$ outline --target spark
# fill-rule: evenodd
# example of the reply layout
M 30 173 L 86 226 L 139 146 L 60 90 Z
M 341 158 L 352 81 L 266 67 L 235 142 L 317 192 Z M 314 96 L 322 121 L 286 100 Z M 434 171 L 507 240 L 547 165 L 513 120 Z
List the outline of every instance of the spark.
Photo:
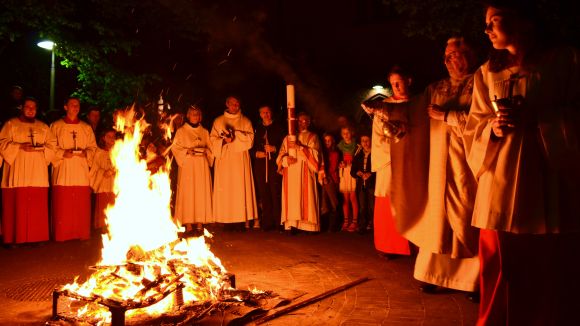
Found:
M 185 79 L 186 81 L 190 79 L 192 75 L 191 72 Z
M 232 48 L 228 51 L 227 56 L 229 57 L 232 52 L 233 49 Z
M 218 62 L 218 66 L 219 66 L 227 62 L 229 60 L 226 59 L 224 60 L 222 60 L 219 64 Z
M 174 63 L 173 68 L 172 66 L 172 71 L 175 71 L 177 64 L 178 63 Z

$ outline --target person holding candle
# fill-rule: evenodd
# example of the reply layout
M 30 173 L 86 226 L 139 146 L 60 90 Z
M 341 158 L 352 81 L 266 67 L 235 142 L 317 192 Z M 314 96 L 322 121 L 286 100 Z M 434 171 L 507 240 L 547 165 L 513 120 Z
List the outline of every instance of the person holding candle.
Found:
M 2 233 L 5 244 L 17 244 L 33 242 L 49 241 L 48 194 L 49 181 L 48 166 L 53 158 L 56 144 L 56 139 L 46 124 L 36 119 L 37 107 L 37 100 L 29 97 L 25 99 L 20 117 L 12 118 L 5 123 L 0 132 L 0 154 L 4 159 L 2 182 Z
M 503 0 L 486 2 L 485 31 L 493 48 L 488 61 L 481 66 L 474 76 L 473 100 L 464 135 L 468 149 L 468 163 L 478 181 L 472 224 L 480 229 L 479 254 L 481 265 L 481 300 L 478 325 L 567 325 L 578 324 L 580 259 L 580 148 L 580 65 L 578 49 L 554 43 L 558 38 L 543 22 L 544 14 L 534 1 Z
M 301 112 L 298 116 L 298 134 L 294 140 L 289 136 L 284 138 L 277 160 L 278 165 L 283 174 L 282 199 L 282 208 L 281 217 L 285 230 L 290 231 L 302 230 L 303 231 L 316 232 L 320 231 L 319 202 L 317 184 L 317 174 L 322 167 L 320 153 L 321 149 L 319 140 L 317 135 L 309 130 L 311 119 L 307 113 Z
M 91 221 L 91 194 L 89 172 L 97 146 L 92 128 L 86 123 L 80 120 L 78 116 L 80 109 L 80 100 L 75 97 L 69 97 L 65 102 L 64 108 L 66 115 L 53 123 L 50 128 L 57 140 L 56 154 L 52 164 L 52 218 L 54 237 L 55 241 L 63 241 L 71 239 L 90 239 Z

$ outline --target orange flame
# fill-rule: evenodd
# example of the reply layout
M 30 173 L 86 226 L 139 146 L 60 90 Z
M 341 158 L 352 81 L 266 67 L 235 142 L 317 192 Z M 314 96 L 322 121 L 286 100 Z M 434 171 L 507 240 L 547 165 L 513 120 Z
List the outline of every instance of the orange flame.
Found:
M 183 286 L 183 303 L 188 304 L 218 299 L 221 290 L 228 286 L 226 272 L 220 261 L 209 249 L 204 239 L 212 235 L 205 230 L 205 237 L 180 240 L 177 233 L 181 229 L 174 221 L 171 215 L 170 205 L 171 193 L 168 168 L 161 169 L 154 174 L 147 170 L 147 162 L 139 157 L 139 146 L 144 132 L 148 125 L 143 119 L 135 120 L 135 111 L 132 109 L 116 114 L 116 129 L 124 134 L 124 139 L 117 141 L 111 151 L 111 158 L 116 170 L 114 192 L 116 196 L 115 204 L 106 209 L 108 234 L 103 235 L 101 259 L 96 267 L 97 271 L 83 284 L 74 283 L 66 285 L 63 289 L 94 301 L 106 302 L 108 300 L 136 305 L 142 302 L 156 301 L 162 297 L 163 293 L 173 291 L 179 286 Z M 143 314 L 154 315 L 168 310 L 177 304 L 172 296 L 168 296 L 147 308 L 128 310 L 127 315 Z M 105 307 L 92 303 L 77 311 L 77 317 L 92 318 L 106 322 L 110 322 L 110 315 Z

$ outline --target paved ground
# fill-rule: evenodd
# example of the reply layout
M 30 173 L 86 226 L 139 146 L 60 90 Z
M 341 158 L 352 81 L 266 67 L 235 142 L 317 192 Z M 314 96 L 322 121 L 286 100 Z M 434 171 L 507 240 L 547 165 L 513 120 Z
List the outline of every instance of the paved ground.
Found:
M 417 290 L 417 284 L 412 277 L 414 259 L 410 257 L 387 260 L 378 256 L 374 250 L 372 236 L 347 233 L 329 233 L 291 236 L 274 232 L 251 231 L 247 232 L 226 232 L 217 230 L 212 245 L 212 251 L 221 259 L 224 266 L 236 276 L 237 288 L 244 289 L 250 287 L 274 291 L 295 290 L 307 292 L 307 296 L 315 295 L 365 276 L 372 280 L 269 322 L 268 325 L 474 325 L 477 315 L 477 305 L 467 300 L 463 293 L 448 291 L 433 295 L 424 294 Z M 100 255 L 100 239 L 87 241 L 71 241 L 63 243 L 51 243 L 32 248 L 0 249 L 0 325 L 41 325 L 50 317 L 51 305 L 50 297 L 46 296 L 53 284 L 63 284 L 77 275 L 87 274 L 87 267 L 94 264 Z M 42 287 L 46 288 L 43 295 L 32 296 L 31 293 L 39 292 Z

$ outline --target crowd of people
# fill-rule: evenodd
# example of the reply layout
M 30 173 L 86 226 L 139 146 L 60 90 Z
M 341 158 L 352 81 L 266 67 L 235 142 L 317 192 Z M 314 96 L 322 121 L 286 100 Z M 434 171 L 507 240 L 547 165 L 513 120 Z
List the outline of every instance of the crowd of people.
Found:
M 579 281 L 580 216 L 579 130 L 580 124 L 580 65 L 576 48 L 552 45 L 538 23 L 538 13 L 517 1 L 492 2 L 486 6 L 485 29 L 493 48 L 488 60 L 478 68 L 475 50 L 462 37 L 449 38 L 442 57 L 449 76 L 428 86 L 423 92 L 413 92 L 413 75 L 397 65 L 387 75 L 393 94 L 385 100 L 365 102 L 361 106 L 372 119 L 372 126 L 364 129 L 351 122 L 341 124 L 339 135 L 328 132 L 319 134 L 311 130 L 311 116 L 306 112 L 298 113 L 296 137 L 287 136 L 286 124 L 275 120 L 270 106 L 259 107 L 260 121 L 254 124 L 241 112 L 240 99 L 232 95 L 225 100 L 225 113 L 214 120 L 210 131 L 202 126 L 203 111 L 194 105 L 187 110 L 170 147 L 177 166 L 174 215 L 187 232 L 200 232 L 207 223 L 219 223 L 240 228 L 312 233 L 323 231 L 373 233 L 375 247 L 386 259 L 416 254 L 414 274 L 424 292 L 433 293 L 442 287 L 466 292 L 472 300 L 480 302 L 478 325 L 555 325 L 577 320 Z M 5 244 L 47 241 L 50 233 L 53 240 L 88 239 L 91 234 L 91 188 L 94 195 L 93 229 L 104 228 L 103 208 L 115 200 L 112 187 L 115 171 L 108 154 L 115 141 L 114 129 L 99 129 L 99 145 L 95 138 L 98 116 L 90 124 L 79 120 L 80 100 L 71 97 L 64 103 L 65 116 L 49 126 L 36 119 L 37 101 L 26 97 L 16 117 L 6 120 L 0 133 L 0 153 L 3 164 L 2 191 L 2 234 Z M 52 211 L 49 215 L 49 183 Z M 99 109 L 87 115 L 98 115 Z

